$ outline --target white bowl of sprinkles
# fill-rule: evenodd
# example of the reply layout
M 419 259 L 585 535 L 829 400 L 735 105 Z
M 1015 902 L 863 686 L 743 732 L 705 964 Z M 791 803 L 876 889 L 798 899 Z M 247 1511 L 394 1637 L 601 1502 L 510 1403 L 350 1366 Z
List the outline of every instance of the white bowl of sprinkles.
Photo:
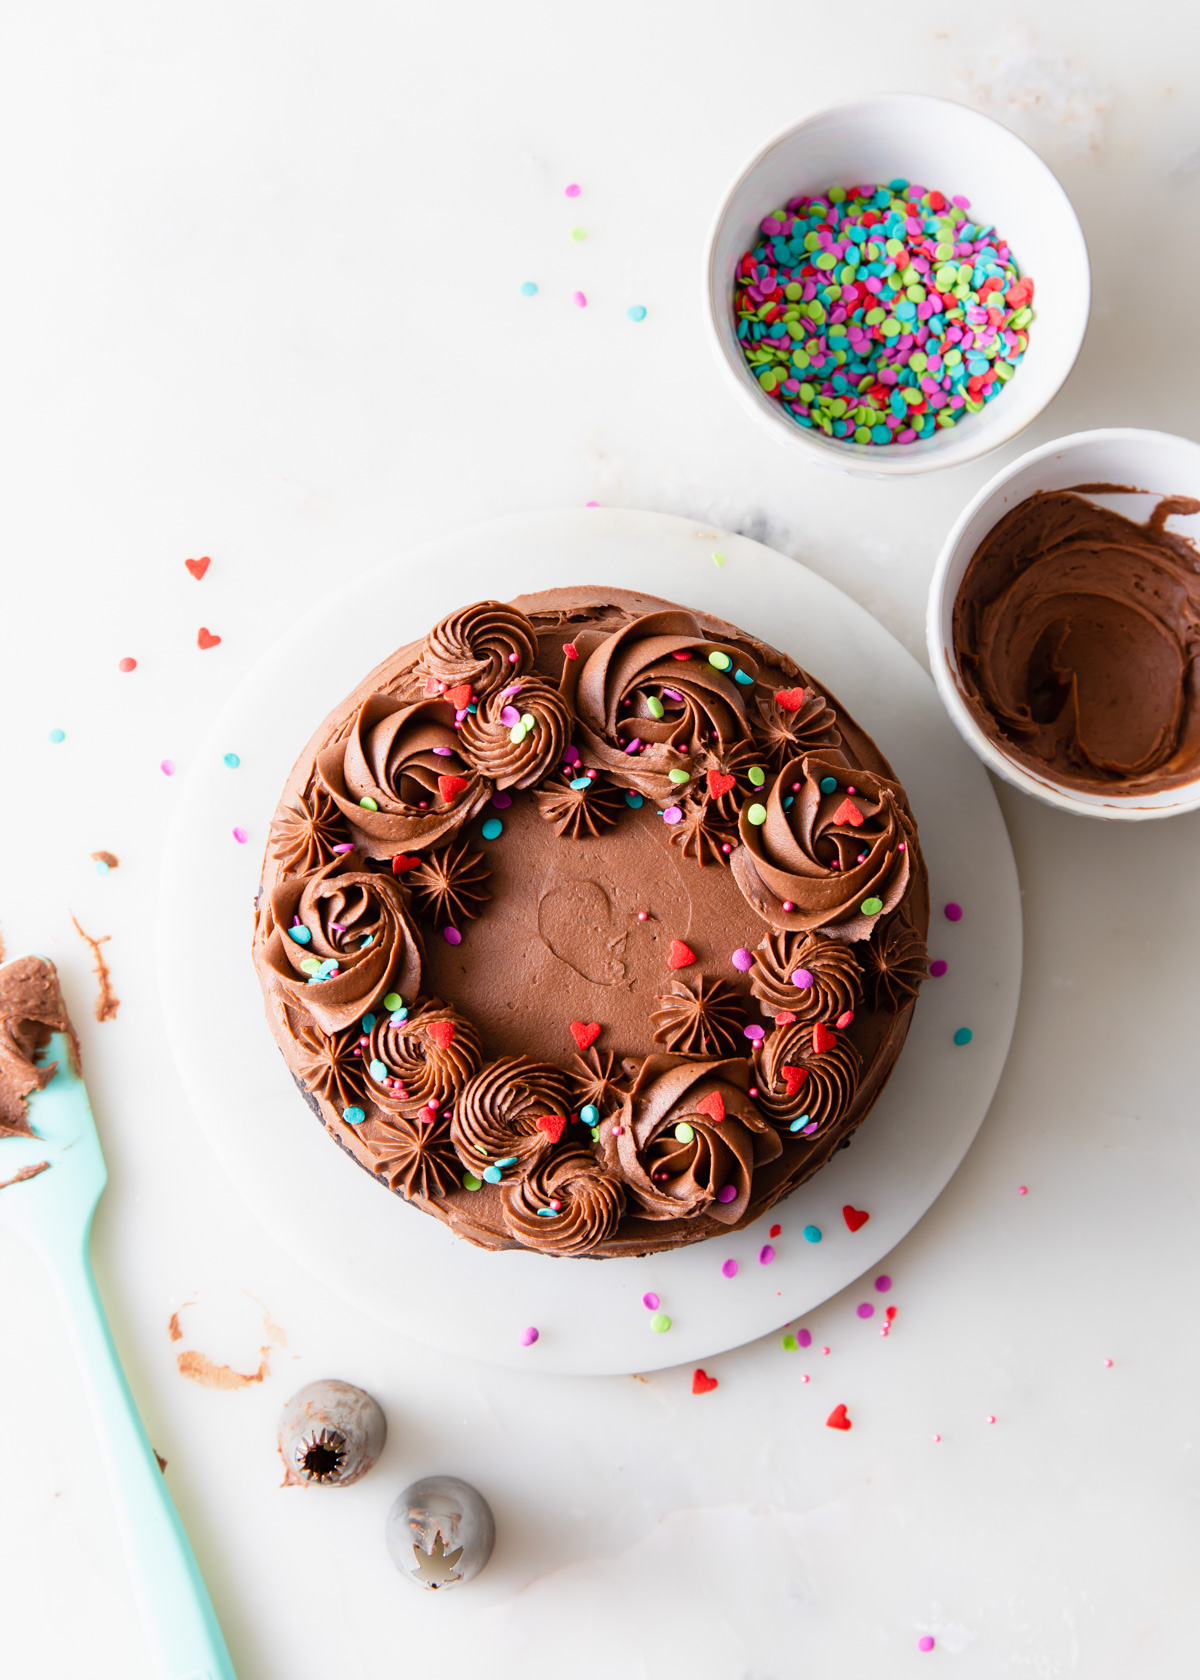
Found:
M 715 353 L 741 404 L 778 440 L 821 465 L 860 476 L 903 477 L 972 461 L 1009 442 L 1041 414 L 1067 379 L 1083 342 L 1090 306 L 1090 268 L 1083 234 L 1067 193 L 1042 159 L 1003 125 L 955 102 L 915 94 L 882 94 L 821 109 L 776 136 L 743 168 L 717 208 L 704 259 L 705 306 Z M 1018 273 L 1036 284 L 1024 352 L 976 412 L 966 408 L 967 391 L 945 379 L 956 368 L 922 366 L 929 436 L 895 424 L 879 385 L 873 398 L 845 376 L 823 405 L 812 395 L 833 377 L 838 349 L 853 362 L 855 342 L 866 343 L 864 286 L 869 279 L 888 287 L 888 251 L 848 271 L 844 259 L 855 254 L 844 239 L 818 285 L 778 285 L 778 297 L 768 293 L 764 340 L 773 349 L 788 332 L 782 354 L 752 368 L 746 354 L 746 315 L 740 324 L 734 305 L 744 256 L 764 246 L 772 270 L 804 261 L 799 252 L 787 257 L 763 230 L 763 219 L 784 211 L 783 238 L 792 236 L 788 203 L 872 183 L 901 192 L 945 195 L 942 204 L 972 218 L 958 262 L 973 245 L 976 282 L 989 278 L 997 247 L 1007 247 Z M 944 304 L 930 273 L 910 274 L 900 301 L 917 300 L 911 320 L 885 322 L 895 348 L 888 361 L 904 367 L 913 351 L 926 358 L 932 316 L 943 330 L 952 310 L 968 306 L 947 284 Z M 857 289 L 848 311 L 841 295 L 846 283 Z M 848 437 L 836 435 L 857 412 L 860 418 Z M 883 442 L 886 425 L 909 440 Z M 840 398 L 847 413 L 831 413 Z M 860 422 L 876 414 L 874 429 Z

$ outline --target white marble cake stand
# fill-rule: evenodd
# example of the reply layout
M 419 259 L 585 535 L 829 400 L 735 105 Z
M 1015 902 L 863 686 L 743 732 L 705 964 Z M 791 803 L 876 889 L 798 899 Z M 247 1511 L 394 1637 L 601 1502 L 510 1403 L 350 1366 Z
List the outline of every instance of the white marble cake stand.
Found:
M 583 508 L 517 516 L 447 534 L 376 569 L 313 608 L 269 650 L 226 705 L 183 785 L 165 858 L 160 929 L 161 990 L 174 1055 L 206 1135 L 245 1201 L 295 1259 L 377 1316 L 420 1341 L 481 1360 L 562 1373 L 628 1373 L 702 1359 L 760 1336 L 807 1312 L 878 1263 L 928 1209 L 957 1167 L 985 1116 L 1005 1061 L 1019 998 L 1022 935 L 1018 883 L 1006 829 L 986 774 L 952 727 L 924 670 L 865 610 L 799 564 L 755 542 L 671 516 Z M 929 868 L 933 906 L 931 956 L 949 961 L 946 978 L 927 981 L 898 1069 L 850 1149 L 751 1229 L 656 1257 L 595 1262 L 476 1250 L 381 1188 L 330 1141 L 303 1102 L 268 1031 L 249 953 L 253 904 L 268 821 L 295 756 L 321 718 L 380 660 L 462 602 L 543 588 L 591 582 L 639 589 L 722 615 L 791 654 L 831 688 L 882 747 L 910 794 Z M 642 1295 L 658 1293 L 673 1328 L 654 1334 Z M 772 1223 L 782 1225 L 772 1264 L 758 1262 Z M 841 1216 L 846 1203 L 871 1215 L 854 1235 Z M 951 899 L 966 911 L 955 925 L 942 914 Z M 519 1336 L 536 1325 L 541 1339 L 526 1349 Z M 962 1025 L 974 1034 L 964 1049 L 952 1041 Z M 733 1280 L 720 1271 L 728 1257 L 740 1262 Z M 801 1233 L 815 1224 L 824 1239 L 812 1244 Z M 236 772 L 222 762 L 228 750 L 241 756 Z M 235 825 L 249 832 L 244 846 L 230 838 Z

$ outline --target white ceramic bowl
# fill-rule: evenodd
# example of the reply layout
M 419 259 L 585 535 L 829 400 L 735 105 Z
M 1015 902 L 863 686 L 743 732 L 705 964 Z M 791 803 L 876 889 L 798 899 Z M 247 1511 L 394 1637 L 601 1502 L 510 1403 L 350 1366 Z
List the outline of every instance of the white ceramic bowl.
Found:
M 979 726 L 959 687 L 953 644 L 953 608 L 966 568 L 986 535 L 1010 509 L 1040 489 L 1050 491 L 1097 483 L 1131 486 L 1157 495 L 1089 496 L 1133 520 L 1144 521 L 1160 494 L 1178 494 L 1200 498 L 1200 444 L 1172 435 L 1137 429 L 1101 429 L 1060 438 L 1021 456 L 986 484 L 966 507 L 945 541 L 931 581 L 927 619 L 927 640 L 932 673 L 941 697 L 961 735 L 988 767 L 1016 787 L 1057 808 L 1094 817 L 1134 821 L 1162 817 L 1200 808 L 1200 780 L 1155 794 L 1123 796 L 1070 790 L 1012 760 Z M 1171 519 L 1170 529 L 1200 540 L 1200 515 Z
M 1090 270 L 1084 237 L 1066 192 L 1045 163 L 1007 128 L 963 105 L 922 95 L 888 93 L 834 106 L 810 115 L 772 140 L 740 173 L 717 212 L 706 250 L 704 272 L 706 311 L 717 356 L 742 403 L 776 436 L 816 463 L 854 474 L 875 477 L 909 476 L 970 461 L 1012 440 L 1040 414 L 1063 384 L 1076 359 L 1086 329 L 1090 303 Z M 899 176 L 971 201 L 972 213 L 995 225 L 1036 287 L 1028 349 L 1007 388 L 975 415 L 910 445 L 871 446 L 827 438 L 820 430 L 803 428 L 764 393 L 749 370 L 738 341 L 732 303 L 736 264 L 759 239 L 761 219 L 795 196 L 859 182 L 885 182 Z

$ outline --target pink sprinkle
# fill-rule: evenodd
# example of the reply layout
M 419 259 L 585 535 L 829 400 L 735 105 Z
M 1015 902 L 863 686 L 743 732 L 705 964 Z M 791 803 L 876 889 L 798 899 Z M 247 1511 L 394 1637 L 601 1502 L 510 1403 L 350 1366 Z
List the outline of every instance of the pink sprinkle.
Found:
M 676 806 L 670 806 L 663 811 L 663 820 L 669 825 L 674 825 L 681 821 L 683 816 L 682 808 Z
M 942 1438 L 939 1433 L 935 1433 L 932 1437 L 933 1443 L 940 1443 Z
M 859 1305 L 856 1310 L 858 1318 L 865 1320 L 872 1318 L 875 1312 L 875 1308 L 873 1304 L 869 1302 L 864 1302 Z
M 892 1284 L 892 1278 L 886 1274 L 882 1274 L 875 1279 L 875 1287 L 878 1292 L 885 1293 L 891 1290 Z
M 566 197 L 573 198 L 580 196 L 581 188 L 577 183 L 571 183 L 564 189 Z
M 759 1093 L 758 1088 L 752 1085 L 748 1090 L 747 1095 L 753 1100 L 757 1100 Z
M 854 1018 L 854 1014 L 853 1010 L 847 1010 L 837 1017 L 835 1024 L 838 1030 L 843 1030 L 850 1025 Z
M 463 935 L 460 931 L 452 926 L 447 926 L 443 931 L 446 942 L 453 946 L 457 946 L 461 944 Z
M 918 1649 L 923 1652 L 927 1652 L 932 1651 L 935 1647 L 935 1640 L 933 1636 L 929 1635 L 923 1635 L 918 1642 Z M 935 1436 L 935 1440 L 941 1439 Z
M 568 766 L 577 765 L 580 761 L 580 755 L 577 748 L 573 745 L 568 745 L 564 751 L 563 757 L 564 763 Z
M 717 1199 L 721 1204 L 726 1204 L 730 1203 L 736 1199 L 738 1194 L 736 1186 L 732 1184 L 726 1184 L 717 1193 Z
M 988 1414 L 985 1421 L 990 1425 L 995 1424 L 996 1418 L 993 1414 Z
M 601 504 L 594 500 L 590 500 L 585 503 L 585 507 L 597 507 Z
M 737 1259 L 729 1258 L 722 1263 L 721 1270 L 723 1276 L 727 1278 L 734 1278 L 738 1273 L 739 1268 Z
M 801 989 L 810 989 L 814 983 L 814 976 L 808 969 L 800 968 L 793 972 L 791 977 L 793 985 Z
M 784 901 L 782 906 L 784 913 L 790 913 L 794 910 L 794 905 L 792 901 Z
M 963 911 L 961 906 L 954 902 L 948 902 L 944 908 L 944 912 L 946 919 L 952 922 L 958 922 L 963 917 Z
M 756 1023 L 752 1023 L 744 1027 L 743 1031 L 746 1038 L 754 1042 L 757 1042 L 763 1039 L 765 1035 L 763 1027 Z
M 806 1329 L 800 1329 L 796 1334 L 799 1347 L 805 1349 L 811 1346 L 812 1342 L 811 1332 Z
M 508 662 L 514 665 L 518 663 L 518 654 L 515 652 L 510 652 L 508 656 Z
M 174 775 L 176 767 L 173 761 L 168 759 L 161 762 L 160 767 L 161 772 L 168 777 Z
M 624 1129 L 621 1124 L 613 1124 L 611 1128 L 612 1135 L 617 1136 L 623 1135 Z
M 332 849 L 335 854 L 342 855 L 354 850 L 353 843 L 343 843 L 334 846 Z
M 491 802 L 496 809 L 506 809 L 512 805 L 511 794 L 502 791 L 493 794 Z
M 644 1294 L 642 1298 L 643 1305 L 649 1310 L 653 1311 L 657 1310 L 660 1304 L 660 1298 L 657 1293 L 651 1291 Z
M 427 1101 L 425 1106 L 432 1112 L 436 1113 L 437 1107 L 437 1098 L 432 1098 Z
M 747 948 L 739 947 L 732 954 L 732 963 L 735 968 L 744 972 L 749 971 L 753 965 L 753 955 Z
M 242 844 L 246 843 L 248 839 L 248 834 L 242 827 L 234 827 L 232 831 L 233 837 L 237 843 Z
M 946 961 L 940 959 L 936 959 L 929 964 L 929 973 L 931 977 L 942 977 L 947 971 L 948 965 Z
M 528 1327 L 522 1331 L 520 1338 L 522 1346 L 530 1346 L 537 1342 L 539 1338 L 539 1332 L 537 1328 L 533 1327 Z
M 637 919 L 641 922 L 645 922 L 648 918 L 648 912 L 644 910 L 638 912 Z
M 803 1383 L 808 1383 L 810 1380 L 809 1374 L 805 1373 L 801 1375 L 800 1381 Z
M 1105 1368 L 1112 1368 L 1113 1364 L 1113 1360 L 1110 1358 L 1106 1358 L 1101 1362 Z
M 775 1258 L 775 1250 L 773 1246 L 768 1243 L 761 1248 L 758 1259 L 761 1265 L 768 1265 L 772 1263 Z
M 520 713 L 516 708 L 510 705 L 506 705 L 501 709 L 499 721 L 506 727 L 511 728 L 520 723 Z
M 445 747 L 435 747 L 431 749 L 434 755 L 448 757 L 453 756 L 453 749 Z
M 587 303 L 586 295 L 580 291 L 576 291 L 573 295 L 573 300 L 576 306 L 581 308 L 586 307 Z
M 822 1346 L 821 1351 L 822 1355 L 828 1355 L 831 1351 L 830 1346 Z
M 1028 1194 L 1028 1187 L 1024 1185 L 1018 1186 L 1018 1195 L 1024 1196 Z
M 624 750 L 627 755 L 635 754 L 641 746 L 640 738 L 634 737 L 626 746 Z

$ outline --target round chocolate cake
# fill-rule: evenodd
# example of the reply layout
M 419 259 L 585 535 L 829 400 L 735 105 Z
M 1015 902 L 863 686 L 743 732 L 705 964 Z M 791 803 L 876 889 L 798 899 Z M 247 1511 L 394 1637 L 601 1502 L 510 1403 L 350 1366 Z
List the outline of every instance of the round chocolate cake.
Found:
M 467 606 L 385 661 L 325 721 L 292 770 L 271 827 L 253 942 L 271 1029 L 307 1102 L 336 1141 L 385 1186 L 479 1246 L 598 1257 L 655 1253 L 744 1226 L 812 1175 L 848 1142 L 880 1093 L 901 1049 L 926 965 L 928 886 L 908 798 L 874 743 L 795 661 L 718 619 L 630 592 L 589 586 Z

